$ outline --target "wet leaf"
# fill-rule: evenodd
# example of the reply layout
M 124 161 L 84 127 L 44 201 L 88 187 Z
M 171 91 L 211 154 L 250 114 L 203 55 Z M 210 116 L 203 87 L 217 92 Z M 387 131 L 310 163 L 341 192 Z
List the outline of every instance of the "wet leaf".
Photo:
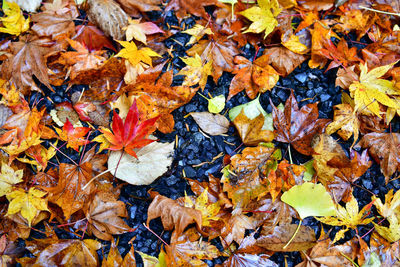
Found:
M 293 146 L 296 150 L 305 155 L 311 155 L 313 152 L 311 145 L 312 138 L 318 133 L 322 131 L 330 120 L 326 119 L 318 119 L 318 110 L 317 103 L 308 104 L 299 109 L 298 105 L 292 90 L 291 94 L 285 104 L 285 108 L 283 112 L 279 110 L 271 103 L 273 108 L 272 112 L 274 121 L 274 127 L 276 130 L 277 135 L 276 140 L 282 142 L 288 143 Z
M 185 86 L 193 86 L 199 83 L 200 89 L 204 90 L 209 75 L 212 75 L 212 60 L 205 63 L 198 54 L 195 54 L 194 57 L 190 57 L 182 58 L 180 59 L 187 65 L 179 71 L 176 75 L 184 75 L 185 79 L 182 85 Z M 215 112 L 218 113 L 220 112 Z
M 61 140 L 66 141 L 67 141 L 67 147 L 69 147 L 77 151 L 78 151 L 80 146 L 88 144 L 89 142 L 87 138 L 85 138 L 86 134 L 90 131 L 90 128 L 84 127 L 75 127 L 70 123 L 68 119 L 67 119 L 63 126 L 62 130 L 55 128 L 55 129 Z
M 165 230 L 174 230 L 172 237 L 172 241 L 176 241 L 176 238 L 180 236 L 188 225 L 194 223 L 200 228 L 202 224 L 202 215 L 201 211 L 195 209 L 184 207 L 180 205 L 174 200 L 170 199 L 155 192 L 150 192 L 153 199 L 148 209 L 147 220 L 147 226 L 151 220 L 160 217 Z
M 23 181 L 23 170 L 15 170 L 10 166 L 3 162 L 1 163 L 0 184 L 0 197 L 4 196 L 12 192 L 13 185 L 17 184 Z
M 301 251 L 306 250 L 316 245 L 316 239 L 315 235 L 314 230 L 307 226 L 301 225 L 300 228 L 292 242 L 286 247 L 285 246 L 291 238 L 297 229 L 298 225 L 294 224 L 282 224 L 284 225 L 275 226 L 271 232 L 270 232 L 269 228 L 267 231 L 263 230 L 260 235 L 256 242 L 257 245 L 272 251 L 286 252 L 293 251 Z
M 244 109 L 242 109 L 241 113 L 233 119 L 233 123 L 238 131 L 243 143 L 248 146 L 255 146 L 262 142 L 270 142 L 274 139 L 275 135 L 272 131 L 262 129 L 264 125 L 265 121 L 263 114 L 258 115 L 256 118 L 250 120 L 244 113 Z
M 400 144 L 400 133 L 375 133 L 371 133 L 364 135 L 359 144 L 362 148 L 369 148 L 369 153 L 373 158 L 376 162 L 380 164 L 380 168 L 386 179 L 386 183 L 396 170 L 400 170 L 400 152 L 399 148 Z
M 29 191 L 25 191 L 24 189 L 18 188 L 7 194 L 7 199 L 10 201 L 7 213 L 8 215 L 12 215 L 20 212 L 22 216 L 27 219 L 29 226 L 30 227 L 34 218 L 38 215 L 40 211 L 49 211 L 47 207 L 47 199 L 43 198 L 47 193 L 40 190 L 34 187 L 30 187 Z
M 22 33 L 28 30 L 29 28 L 30 19 L 25 19 L 19 6 L 17 3 L 3 1 L 2 9 L 5 15 L 5 17 L 0 18 L 4 27 L 0 27 L 0 32 L 6 33 L 18 36 Z
M 271 33 L 278 24 L 278 21 L 274 18 L 282 11 L 277 0 L 257 0 L 258 6 L 252 7 L 241 12 L 240 14 L 244 16 L 248 19 L 253 22 L 249 27 L 244 33 L 251 32 L 256 33 L 260 33 L 265 31 L 264 35 L 264 39 Z
M 333 202 L 330 196 L 327 192 L 322 184 L 315 184 L 308 182 L 306 182 L 301 185 L 294 186 L 283 194 L 281 197 L 282 201 L 292 206 L 299 213 L 301 220 L 309 216 L 335 216 L 335 210 Z M 318 202 L 312 200 L 318 199 Z

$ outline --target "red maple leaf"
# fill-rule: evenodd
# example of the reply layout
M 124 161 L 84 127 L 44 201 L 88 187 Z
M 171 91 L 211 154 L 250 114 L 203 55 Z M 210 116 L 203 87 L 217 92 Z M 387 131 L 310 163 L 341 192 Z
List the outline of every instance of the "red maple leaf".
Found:
M 138 158 L 134 150 L 134 149 L 141 148 L 149 144 L 155 140 L 145 138 L 156 129 L 154 125 L 157 120 L 160 116 L 140 122 L 139 121 L 139 112 L 137 106 L 136 99 L 133 104 L 128 111 L 127 116 L 124 122 L 114 109 L 113 118 L 112 128 L 113 134 L 109 129 L 105 128 L 100 129 L 100 130 L 111 144 L 108 149 L 113 150 L 123 150 L 133 157 Z

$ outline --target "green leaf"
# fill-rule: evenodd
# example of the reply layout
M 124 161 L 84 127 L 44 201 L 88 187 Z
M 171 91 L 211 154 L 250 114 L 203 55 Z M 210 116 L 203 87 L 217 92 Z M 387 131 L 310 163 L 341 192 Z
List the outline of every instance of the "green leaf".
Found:
M 311 181 L 313 176 L 314 176 L 315 172 L 315 170 L 313 166 L 314 160 L 311 160 L 307 162 L 302 165 L 306 168 L 306 170 L 303 175 L 303 180 L 309 182 Z
M 374 252 L 373 251 L 370 255 L 370 257 L 367 262 L 366 262 L 361 266 L 364 267 L 378 267 L 382 266 L 381 263 L 381 262 L 378 255 Z
M 286 203 L 293 207 L 299 214 L 302 220 L 309 216 L 336 216 L 334 204 L 329 194 L 325 188 L 322 184 L 317 184 L 306 182 L 305 184 L 299 185 L 294 186 L 283 194 L 281 197 L 281 200 Z
M 214 113 L 217 114 L 221 112 L 224 109 L 225 105 L 225 100 L 226 100 L 224 95 L 219 95 L 210 99 L 208 99 L 208 110 L 210 113 Z

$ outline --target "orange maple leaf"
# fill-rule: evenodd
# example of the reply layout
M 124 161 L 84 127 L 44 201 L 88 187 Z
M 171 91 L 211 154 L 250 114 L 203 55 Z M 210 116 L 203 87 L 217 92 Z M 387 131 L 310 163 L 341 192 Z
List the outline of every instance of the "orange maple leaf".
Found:
M 70 147 L 77 151 L 79 151 L 78 150 L 80 146 L 88 144 L 89 142 L 84 136 L 89 132 L 90 128 L 86 127 L 78 127 L 74 128 L 74 127 L 67 118 L 66 121 L 63 126 L 62 130 L 57 128 L 55 129 L 61 140 L 66 141 L 67 141 L 67 147 Z

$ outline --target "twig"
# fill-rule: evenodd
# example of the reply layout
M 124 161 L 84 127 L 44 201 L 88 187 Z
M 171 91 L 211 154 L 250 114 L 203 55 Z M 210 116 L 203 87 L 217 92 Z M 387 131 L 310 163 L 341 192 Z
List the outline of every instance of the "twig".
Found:
M 388 12 L 383 11 L 370 8 L 362 6 L 359 7 L 362 9 L 363 9 L 374 12 L 379 13 L 385 14 L 388 15 L 400 16 L 400 13 L 396 13 Z

